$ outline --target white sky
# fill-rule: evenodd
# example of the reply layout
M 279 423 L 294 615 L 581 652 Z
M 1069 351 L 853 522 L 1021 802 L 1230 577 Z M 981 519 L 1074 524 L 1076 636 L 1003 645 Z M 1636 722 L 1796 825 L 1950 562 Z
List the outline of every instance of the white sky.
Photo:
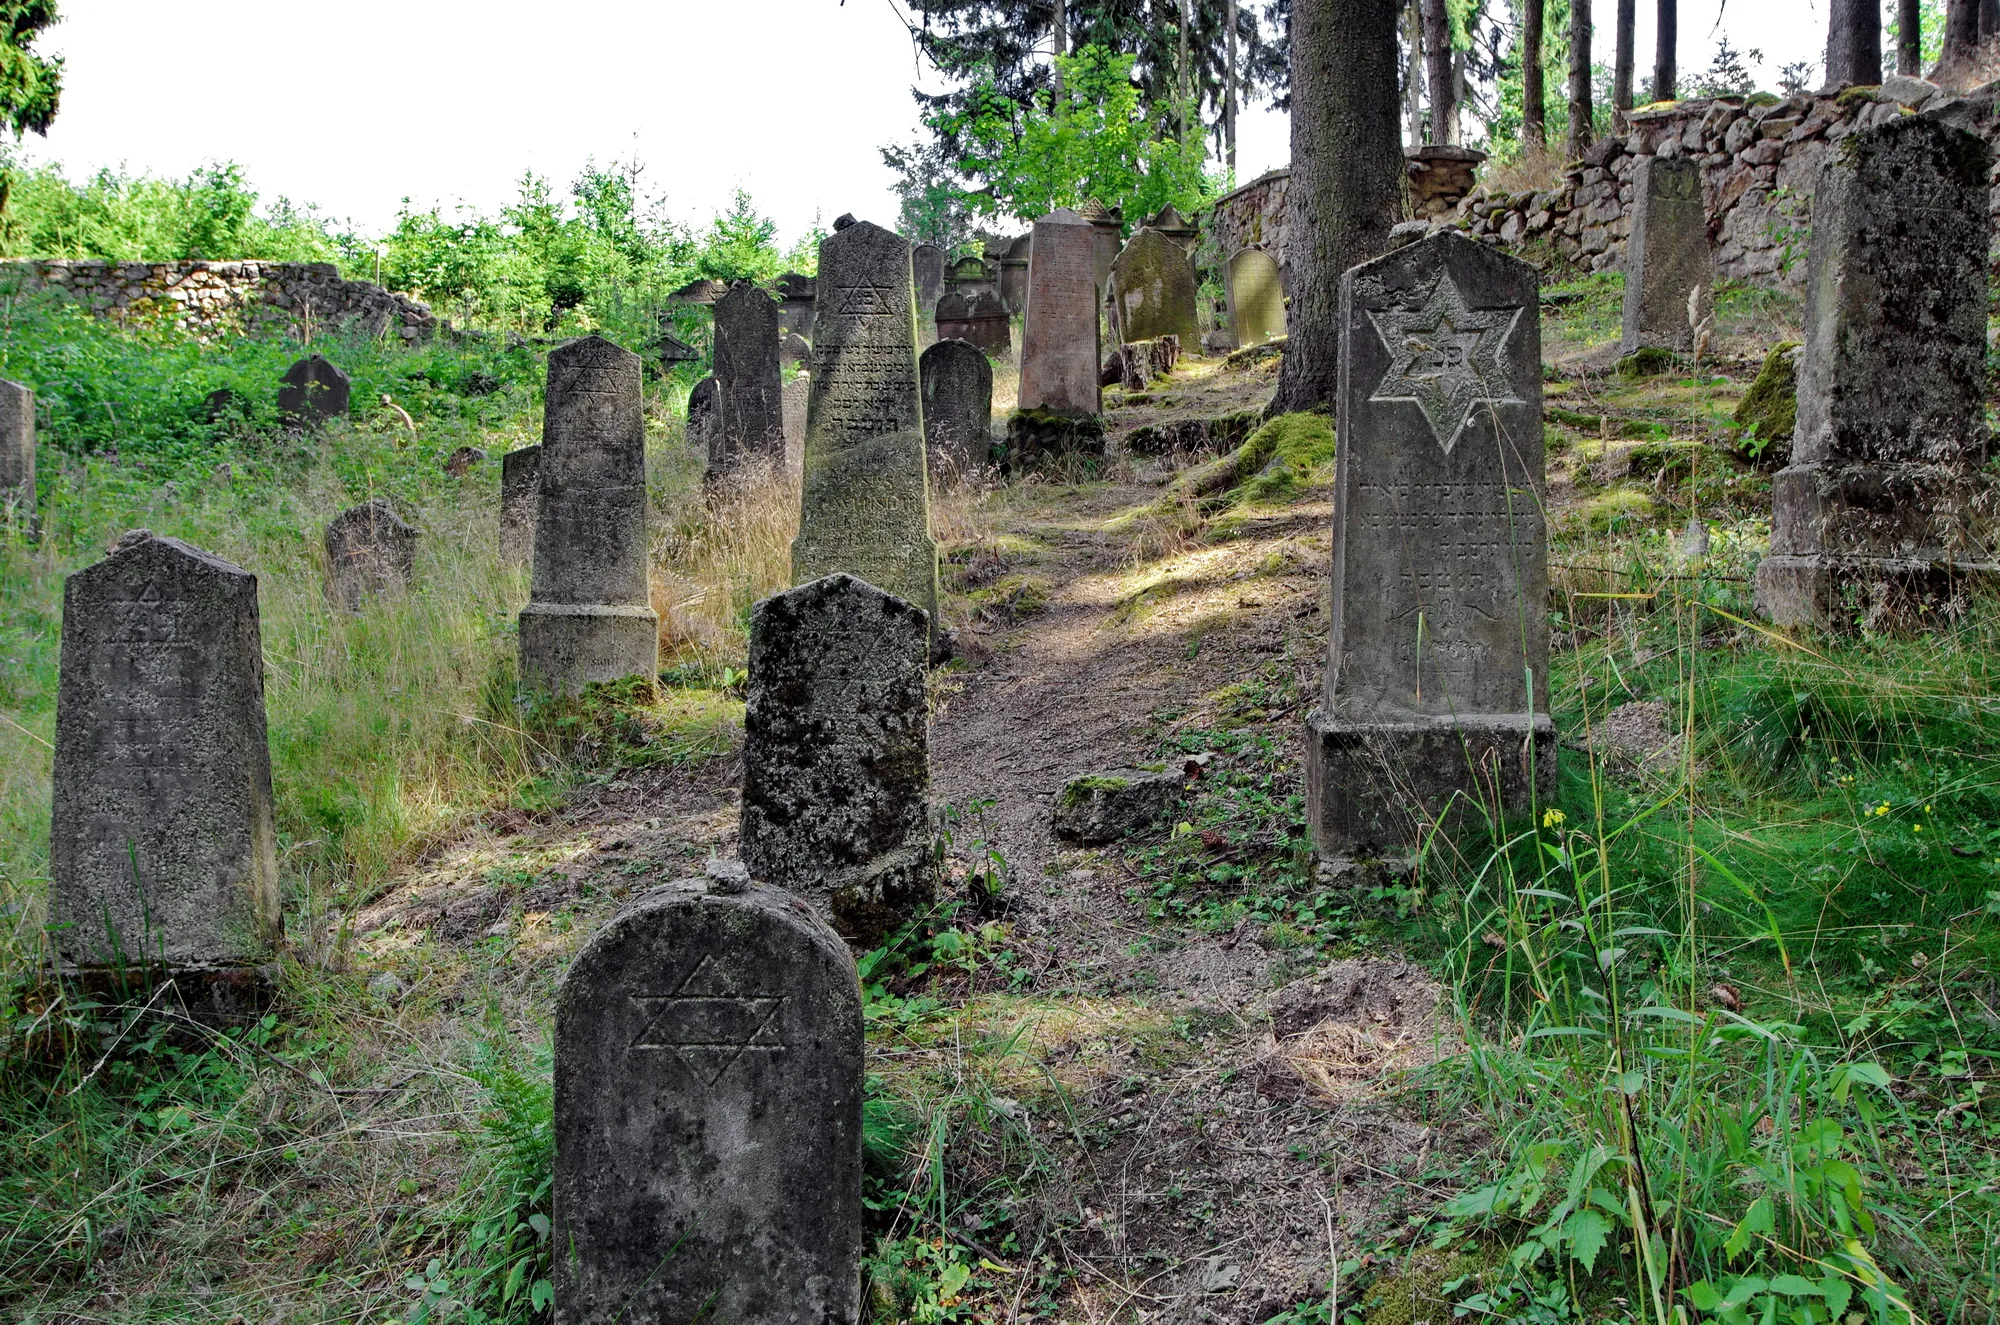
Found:
M 894 0 L 610 0 L 555 5 L 504 0 L 63 0 L 63 20 L 40 44 L 68 58 L 63 107 L 47 140 L 26 139 L 30 159 L 60 162 L 75 176 L 109 164 L 178 177 L 206 161 L 236 160 L 267 201 L 282 195 L 379 232 L 392 224 L 401 199 L 493 210 L 512 200 L 520 173 L 531 168 L 565 188 L 586 160 L 640 159 L 676 219 L 702 223 L 743 186 L 789 241 L 819 218 L 824 225 L 843 212 L 892 224 L 897 206 L 877 148 L 915 135 L 918 115 L 908 89 L 921 75 Z M 1765 53 L 1756 73 L 1770 87 L 1782 63 L 1822 56 L 1827 0 L 1680 0 L 1679 61 L 1683 78 L 1710 64 L 1718 9 L 1733 45 Z M 1248 107 L 1239 127 L 1239 179 L 1246 180 L 1289 159 L 1287 119 L 1266 107 Z M 1636 59 L 1642 83 L 1652 70 L 1652 2 L 1641 0 Z M 1609 64 L 1613 0 L 1597 0 L 1597 59 Z

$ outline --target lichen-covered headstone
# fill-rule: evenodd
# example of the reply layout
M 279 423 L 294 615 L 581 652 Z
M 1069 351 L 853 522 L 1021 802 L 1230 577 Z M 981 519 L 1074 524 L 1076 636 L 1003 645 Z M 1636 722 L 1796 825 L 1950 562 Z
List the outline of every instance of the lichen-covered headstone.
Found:
M 1094 272 L 1096 237 L 1091 224 L 1072 210 L 1060 209 L 1034 222 L 1020 369 L 1019 409 L 1074 417 L 1101 414 L 1100 375 L 1101 364 L 1096 278 Z
M 300 428 L 316 428 L 331 418 L 345 416 L 350 407 L 351 385 L 346 374 L 323 356 L 314 354 L 293 364 L 283 376 L 278 394 L 278 409 L 290 426 Z
M 712 431 L 707 476 L 712 479 L 727 477 L 749 465 L 772 469 L 782 463 L 784 444 L 779 304 L 750 281 L 736 281 L 714 307 L 714 361 L 717 390 L 717 427 Z
M 1774 476 L 1772 545 L 1755 574 L 1757 606 L 1780 625 L 1875 626 L 1957 608 L 1965 575 L 1994 571 L 1995 486 L 1983 470 L 1993 444 L 1985 421 L 1986 363 L 1989 148 L 1975 135 L 1928 116 L 1912 116 L 1849 135 L 1832 146 L 1814 197 L 1805 305 L 1806 340 L 1798 370 L 1797 415 L 1790 464 Z
M 138 531 L 125 535 L 105 559 L 67 578 L 64 597 L 50 849 L 54 918 L 61 955 L 81 968 L 139 962 L 191 967 L 251 964 L 265 956 L 281 930 L 256 576 L 183 542 Z
M 1470 800 L 1516 813 L 1553 789 L 1555 735 L 1547 711 L 1547 588 L 1538 278 L 1534 267 L 1449 231 L 1351 269 L 1343 276 L 1331 646 L 1322 702 L 1307 723 L 1308 824 L 1323 856 L 1359 856 L 1413 849 L 1425 826 Z
M 761 601 L 752 611 L 746 704 L 740 855 L 754 878 L 825 901 L 843 932 L 869 940 L 893 930 L 933 889 L 925 680 L 928 634 L 924 615 L 911 604 L 849 574 L 834 574 Z
M 1226 269 L 1226 292 L 1232 337 L 1237 348 L 1246 350 L 1286 335 L 1285 307 L 1279 266 L 1268 253 L 1258 248 L 1246 248 L 1230 259 Z
M 328 566 L 327 595 L 336 607 L 349 612 L 358 611 L 365 600 L 406 592 L 412 578 L 418 532 L 400 518 L 387 501 L 379 498 L 341 512 L 328 526 L 323 539 Z
M 1660 348 L 1685 353 L 1695 348 L 1694 324 L 1707 317 L 1712 304 L 1713 268 L 1699 162 L 1692 158 L 1640 156 L 1632 180 L 1634 201 L 1626 253 L 1621 354 L 1629 355 L 1642 348 Z
M 657 675 L 657 617 L 650 604 L 640 360 L 637 356 L 594 334 L 560 345 L 549 356 L 530 602 L 520 617 L 521 677 L 528 689 L 559 695 L 577 694 L 586 683 L 638 676 L 650 687 Z
M 795 333 L 788 332 L 783 335 L 779 344 L 779 357 L 781 370 L 809 372 L 811 360 L 811 345 L 805 338 Z
M 999 290 L 1003 305 L 1009 316 L 1018 316 L 1025 311 L 1027 299 L 1029 259 L 1032 235 L 1024 234 L 1012 240 L 1000 261 Z
M 934 481 L 962 480 L 986 469 L 991 445 L 992 366 L 985 353 L 963 339 L 942 340 L 925 350 L 920 361 L 924 417 L 929 454 L 928 463 Z
M 793 547 L 793 581 L 799 584 L 841 571 L 855 575 L 924 610 L 937 630 L 937 552 L 929 528 L 910 248 L 901 236 L 867 222 L 852 222 L 822 242 L 804 465 L 800 530 Z
M 564 975 L 555 1000 L 554 1317 L 558 1325 L 708 1321 L 747 1325 L 856 1325 L 860 1311 L 863 1031 L 857 971 L 844 943 L 799 900 L 770 887 L 719 878 L 671 883 L 644 893 L 592 936 Z
M 991 291 L 997 294 L 996 272 L 981 258 L 976 256 L 965 256 L 949 267 L 946 278 L 947 288 L 969 300 L 980 292 Z
M 32 389 L 18 383 L 0 378 L 0 525 L 12 520 L 23 523 L 32 519 L 36 503 L 36 445 L 35 398 Z
M 516 567 L 527 565 L 533 555 L 535 526 L 539 499 L 539 469 L 542 451 L 539 444 L 509 452 L 502 457 L 500 528 L 500 553 L 504 564 Z
M 1132 342 L 1176 335 L 1185 346 L 1199 345 L 1196 285 L 1192 268 L 1182 244 L 1147 226 L 1133 235 L 1113 262 L 1112 285 L 1121 341 Z

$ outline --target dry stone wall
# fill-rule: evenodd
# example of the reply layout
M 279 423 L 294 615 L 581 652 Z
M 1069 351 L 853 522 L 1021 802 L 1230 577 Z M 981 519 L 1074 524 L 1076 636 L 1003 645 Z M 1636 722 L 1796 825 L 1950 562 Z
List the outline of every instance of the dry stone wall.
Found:
M 115 262 L 102 260 L 27 260 L 0 263 L 0 289 L 12 286 L 24 291 L 63 290 L 101 316 L 120 318 L 167 317 L 197 335 L 235 331 L 263 334 L 331 332 L 351 323 L 373 335 L 394 335 L 409 343 L 427 340 L 439 323 L 427 305 L 372 284 L 342 279 L 333 264 L 242 261 Z

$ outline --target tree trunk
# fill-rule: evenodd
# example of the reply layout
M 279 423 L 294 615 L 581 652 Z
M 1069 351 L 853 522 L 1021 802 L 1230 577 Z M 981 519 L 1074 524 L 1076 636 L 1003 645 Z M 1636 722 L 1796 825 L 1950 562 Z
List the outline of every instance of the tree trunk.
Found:
M 1179 48 L 1178 55 L 1178 92 L 1180 103 L 1180 139 L 1184 145 L 1188 142 L 1189 124 L 1188 118 L 1190 90 L 1189 67 L 1189 29 L 1191 22 L 1191 0 L 1180 0 Z
M 1543 62 L 1543 34 L 1545 14 L 1545 0 L 1523 0 L 1522 45 L 1523 119 L 1522 140 L 1531 149 L 1546 149 L 1545 98 Z
M 1055 56 L 1063 56 L 1067 54 L 1066 0 L 1054 0 L 1052 27 L 1052 48 Z M 1057 100 L 1060 101 L 1063 91 L 1063 76 L 1057 64 L 1054 76 L 1054 84 Z
M 1921 30 L 1921 0 L 1898 0 L 1897 37 L 1897 74 L 1912 77 L 1922 77 Z
M 1939 69 L 1939 79 L 1948 85 L 1955 84 L 1976 67 L 1979 41 L 1979 0 L 1947 0 L 1943 46 Z M 1829 82 L 1833 73 L 1829 68 Z
M 1237 119 L 1238 7 L 1237 0 L 1228 0 L 1226 11 L 1227 32 L 1226 49 L 1227 68 L 1224 107 L 1224 130 L 1226 167 L 1233 185 L 1237 161 Z
M 1633 84 L 1635 59 L 1636 0 L 1616 0 L 1615 43 L 1612 99 L 1614 108 L 1621 111 L 1630 111 L 1634 104 Z
M 1408 58 L 1403 73 L 1404 113 L 1407 129 L 1404 141 L 1411 148 L 1424 142 L 1421 95 L 1423 80 L 1423 41 L 1421 15 L 1421 0 L 1410 0 L 1402 9 L 1401 20 L 1408 48 Z
M 1829 35 L 1826 58 L 1827 84 L 1832 88 L 1879 84 L 1881 80 L 1881 21 L 1878 0 L 1832 0 L 1829 9 Z
M 1593 96 L 1591 78 L 1591 44 L 1593 31 L 1590 0 L 1571 0 L 1569 95 L 1569 130 L 1567 153 L 1572 160 L 1581 157 L 1593 142 Z
M 1332 412 L 1338 387 L 1339 288 L 1344 271 L 1387 250 L 1390 227 L 1399 219 L 1404 189 L 1404 157 L 1400 147 L 1396 112 L 1398 0 L 1293 0 L 1291 23 L 1291 173 L 1289 187 L 1289 335 L 1269 416 L 1301 410 Z
M 1456 109 L 1449 13 L 1446 0 L 1423 0 L 1423 33 L 1430 107 L 1430 130 L 1427 141 L 1434 144 L 1447 144 L 1455 141 Z
M 1656 19 L 1656 58 L 1652 94 L 1654 102 L 1677 99 L 1677 0 L 1657 0 Z

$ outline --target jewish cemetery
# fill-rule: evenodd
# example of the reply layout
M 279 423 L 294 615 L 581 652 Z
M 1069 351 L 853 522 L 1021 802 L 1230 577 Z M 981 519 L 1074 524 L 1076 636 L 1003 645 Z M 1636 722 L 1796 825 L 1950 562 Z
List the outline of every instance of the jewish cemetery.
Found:
M 1982 4 L 1551 5 L 1531 0 L 594 7 L 530 26 L 183 2 L 105 17 L 80 1 L 14 6 L 0 36 L 0 834 L 0 1319 L 32 1325 L 1449 1325 L 1982 1325 L 2000 1319 L 2000 264 L 2000 25 Z M 216 116 L 218 71 L 266 68 L 287 57 Z

